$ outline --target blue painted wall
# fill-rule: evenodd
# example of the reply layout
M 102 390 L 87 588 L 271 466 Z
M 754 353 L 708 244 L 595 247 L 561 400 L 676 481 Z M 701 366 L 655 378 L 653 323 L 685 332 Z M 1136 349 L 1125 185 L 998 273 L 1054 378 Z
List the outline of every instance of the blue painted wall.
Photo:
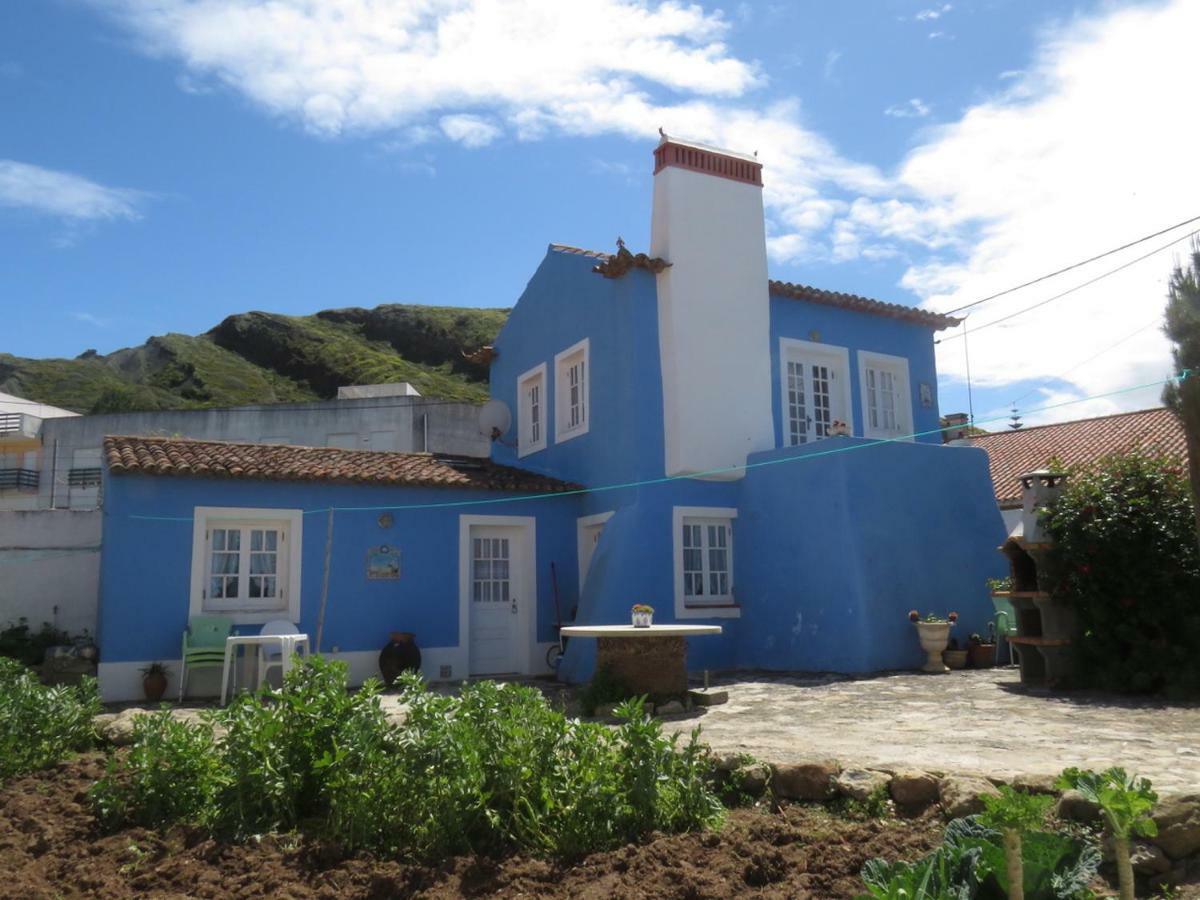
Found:
M 107 662 L 178 658 L 182 631 L 188 619 L 194 507 L 201 506 L 315 510 L 303 520 L 300 628 L 315 637 L 322 584 L 327 507 L 363 507 L 487 500 L 505 495 L 473 491 L 396 488 L 305 482 L 222 480 L 136 475 L 106 475 L 99 631 L 101 658 Z M 391 528 L 378 526 L 379 510 L 336 511 L 323 649 L 337 645 L 343 651 L 379 649 L 391 630 L 410 630 L 424 648 L 458 645 L 459 568 L 459 515 L 515 515 L 536 517 L 537 641 L 551 641 L 555 638 L 550 562 L 555 561 L 561 583 L 577 584 L 575 522 L 579 512 L 578 498 L 570 495 L 510 504 L 479 504 L 431 510 L 396 510 Z M 365 563 L 367 549 L 383 543 L 401 548 L 402 577 L 398 581 L 366 580 Z M 142 521 L 136 515 L 185 519 L 181 521 Z
M 815 342 L 849 349 L 854 434 L 862 437 L 864 427 L 857 352 L 863 350 L 907 358 L 909 365 L 909 380 L 915 433 L 926 433 L 919 441 L 941 444 L 941 433 L 934 433 L 940 426 L 937 402 L 937 375 L 933 340 L 935 332 L 929 327 L 885 316 L 873 315 L 803 301 L 773 294 L 770 299 L 771 313 L 772 407 L 775 423 L 776 447 L 784 446 L 782 416 L 779 338 L 813 341 L 814 332 L 820 337 Z M 931 386 L 934 403 L 929 407 L 921 407 L 919 392 L 921 382 Z
M 742 486 L 737 540 L 739 589 L 744 609 L 738 654 L 739 665 L 791 670 L 857 672 L 917 667 L 923 658 L 906 612 L 911 609 L 942 614 L 955 610 L 962 616 L 953 632 L 963 643 L 972 631 L 984 632 L 993 612 L 985 579 L 994 575 L 996 548 L 1004 538 L 1004 527 L 993 497 L 985 453 L 978 449 L 909 443 L 877 443 L 854 438 L 834 438 L 804 447 L 757 454 Z

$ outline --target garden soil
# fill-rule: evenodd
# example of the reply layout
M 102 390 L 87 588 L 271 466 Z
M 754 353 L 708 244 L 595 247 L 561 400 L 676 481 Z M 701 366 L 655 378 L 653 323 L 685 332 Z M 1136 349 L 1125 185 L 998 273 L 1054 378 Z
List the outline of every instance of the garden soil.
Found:
M 562 866 L 518 856 L 499 859 L 460 856 L 435 868 L 363 856 L 345 856 L 329 846 L 288 836 L 272 836 L 239 845 L 216 841 L 193 829 L 177 828 L 161 833 L 139 828 L 103 834 L 91 814 L 85 791 L 105 771 L 102 754 L 88 754 L 40 773 L 16 779 L 0 791 L 0 898 L 242 897 L 347 898 L 424 897 L 677 898 L 777 897 L 848 898 L 863 890 L 858 873 L 864 861 L 873 856 L 915 859 L 938 843 L 942 824 L 936 820 L 854 822 L 833 816 L 821 808 L 792 806 L 776 811 L 734 810 L 721 832 L 651 837 L 641 844 L 589 856 L 575 865 Z

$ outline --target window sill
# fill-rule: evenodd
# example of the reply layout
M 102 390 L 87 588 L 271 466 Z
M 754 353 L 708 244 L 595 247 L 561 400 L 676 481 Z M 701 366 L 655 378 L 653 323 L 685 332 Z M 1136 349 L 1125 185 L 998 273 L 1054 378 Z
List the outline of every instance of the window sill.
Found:
M 587 424 L 583 425 L 570 430 L 556 433 L 556 443 L 562 443 L 581 436 L 587 433 L 589 429 Z
M 676 619 L 731 618 L 740 618 L 742 607 L 738 604 L 724 604 L 702 605 L 676 604 Z

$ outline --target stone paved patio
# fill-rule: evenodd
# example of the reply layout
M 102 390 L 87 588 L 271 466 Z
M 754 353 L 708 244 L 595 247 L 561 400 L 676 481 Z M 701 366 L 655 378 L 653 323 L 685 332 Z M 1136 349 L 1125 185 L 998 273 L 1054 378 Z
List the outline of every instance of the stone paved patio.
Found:
M 667 723 L 668 727 L 687 733 L 697 722 L 703 726 L 703 739 L 719 752 L 747 752 L 774 764 L 833 757 L 846 766 L 973 773 L 1010 779 L 1017 775 L 1053 775 L 1070 765 L 1097 769 L 1117 764 L 1150 778 L 1161 795 L 1200 792 L 1200 707 L 1082 692 L 1055 694 L 1021 687 L 1016 669 L 953 672 L 939 677 L 906 672 L 859 680 L 810 679 L 740 673 L 711 681 L 714 689 L 728 690 L 728 702 Z

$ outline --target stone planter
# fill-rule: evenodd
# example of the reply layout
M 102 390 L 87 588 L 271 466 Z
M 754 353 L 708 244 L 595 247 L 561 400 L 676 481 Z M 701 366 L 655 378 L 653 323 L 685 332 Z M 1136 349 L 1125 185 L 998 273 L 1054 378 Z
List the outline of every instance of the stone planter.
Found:
M 968 651 L 964 649 L 948 649 L 943 652 L 942 657 L 943 661 L 949 669 L 954 670 L 964 669 L 966 667 L 968 658 Z
M 927 660 L 921 670 L 930 673 L 944 673 L 949 671 L 942 659 L 942 654 L 948 645 L 951 622 L 915 622 L 922 650 L 927 654 Z

